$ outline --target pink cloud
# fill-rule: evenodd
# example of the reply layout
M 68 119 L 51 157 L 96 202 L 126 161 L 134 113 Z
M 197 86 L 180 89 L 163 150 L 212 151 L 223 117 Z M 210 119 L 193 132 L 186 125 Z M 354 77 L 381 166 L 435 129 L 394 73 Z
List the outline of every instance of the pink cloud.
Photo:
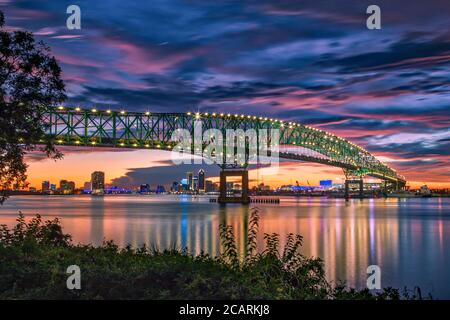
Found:
M 47 12 L 36 10 L 28 9 L 24 9 L 10 8 L 8 11 L 8 20 L 22 20 L 37 19 L 41 19 L 50 18 L 51 14 Z
M 57 60 L 62 63 L 76 66 L 87 67 L 101 68 L 105 65 L 97 60 L 88 59 L 78 56 L 66 54 L 60 52 L 56 52 L 55 55 Z
M 57 32 L 57 28 L 56 28 L 44 27 L 46 28 L 42 28 L 34 32 L 34 35 L 41 36 L 53 35 L 54 34 Z
M 116 67 L 126 72 L 134 74 L 159 73 L 187 59 L 191 58 L 191 55 L 185 51 L 181 53 L 166 55 L 162 52 L 158 52 L 162 49 L 151 48 L 144 48 L 118 38 L 102 38 L 100 41 L 101 45 L 108 47 L 118 52 L 121 56 L 116 65 Z
M 54 36 L 50 38 L 57 39 L 76 39 L 84 37 L 83 35 L 57 35 L 59 36 Z
M 117 74 L 114 69 L 108 68 L 107 64 L 103 61 L 88 59 L 83 57 L 61 53 L 56 53 L 55 55 L 59 63 L 67 65 L 65 68 L 63 65 L 63 79 L 71 81 L 80 83 L 78 84 L 87 83 L 97 80 L 105 81 L 109 81 L 123 87 L 136 90 L 141 89 L 147 89 L 148 85 L 144 83 L 140 83 L 141 80 L 131 81 Z M 79 67 L 96 68 L 95 72 L 81 68 Z

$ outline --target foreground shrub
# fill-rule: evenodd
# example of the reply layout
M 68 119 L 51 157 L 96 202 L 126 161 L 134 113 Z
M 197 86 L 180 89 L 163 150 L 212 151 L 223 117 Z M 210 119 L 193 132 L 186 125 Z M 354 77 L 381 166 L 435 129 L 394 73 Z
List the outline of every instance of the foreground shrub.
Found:
M 220 226 L 222 253 L 218 258 L 203 254 L 192 256 L 187 249 L 175 249 L 162 251 L 144 246 L 137 248 L 126 247 L 121 249 L 111 241 L 104 242 L 102 246 L 82 245 L 73 245 L 70 235 L 64 234 L 58 219 L 43 222 L 39 214 L 28 223 L 20 213 L 16 227 L 11 229 L 0 225 L 0 298 L 5 299 L 398 299 L 402 298 L 415 299 L 421 296 L 389 288 L 375 295 L 366 290 L 359 291 L 340 285 L 334 287 L 326 281 L 322 259 L 306 257 L 299 252 L 303 241 L 302 236 L 289 234 L 284 248 L 280 251 L 278 234 L 264 234 L 265 248 L 259 253 L 256 244 L 259 220 L 258 209 L 252 209 L 250 218 L 245 256 L 239 257 L 236 247 L 236 240 L 231 226 Z M 81 290 L 68 290 L 66 286 L 67 277 L 66 270 L 69 265 L 78 265 L 81 269 Z

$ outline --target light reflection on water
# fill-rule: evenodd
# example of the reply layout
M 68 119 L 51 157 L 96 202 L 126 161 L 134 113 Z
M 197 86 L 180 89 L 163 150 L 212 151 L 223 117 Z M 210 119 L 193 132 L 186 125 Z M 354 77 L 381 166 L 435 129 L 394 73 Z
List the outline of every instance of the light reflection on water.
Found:
M 330 280 L 346 280 L 349 285 L 360 287 L 365 285 L 367 265 L 378 264 L 382 271 L 382 285 L 401 288 L 419 286 L 425 293 L 429 292 L 440 298 L 450 298 L 450 198 L 409 199 L 380 199 L 354 200 L 347 203 L 341 199 L 311 198 L 283 198 L 281 204 L 259 204 L 261 218 L 258 242 L 259 248 L 263 248 L 263 234 L 276 232 L 281 235 L 281 245 L 284 245 L 285 235 L 290 232 L 304 235 L 303 254 L 321 257 L 325 262 L 327 275 Z M 27 217 L 37 213 L 46 218 L 59 217 L 66 232 L 72 234 L 75 242 L 101 244 L 104 239 L 112 239 L 121 246 L 131 243 L 134 247 L 144 243 L 162 248 L 187 247 L 194 253 L 206 252 L 214 255 L 220 253 L 219 224 L 224 223 L 233 226 L 237 239 L 239 252 L 244 253 L 249 208 L 241 205 L 229 205 L 224 207 L 208 202 L 208 197 L 170 196 L 143 196 L 128 195 L 99 197 L 83 196 L 17 196 L 10 199 L 0 208 L 0 224 L 13 225 L 20 209 Z

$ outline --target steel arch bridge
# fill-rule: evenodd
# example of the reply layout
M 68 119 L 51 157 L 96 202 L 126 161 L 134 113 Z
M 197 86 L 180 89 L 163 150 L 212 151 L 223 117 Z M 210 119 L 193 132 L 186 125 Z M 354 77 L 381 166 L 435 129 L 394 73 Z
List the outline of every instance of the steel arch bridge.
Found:
M 80 145 L 102 147 L 108 147 L 173 150 L 176 142 L 171 141 L 172 133 L 178 129 L 186 129 L 193 132 L 195 120 L 201 119 L 203 124 L 203 130 L 218 129 L 223 131 L 227 129 L 242 130 L 254 129 L 257 133 L 261 130 L 266 130 L 278 129 L 280 134 L 279 149 L 279 158 L 305 161 L 343 168 L 346 177 L 362 177 L 366 175 L 381 179 L 402 188 L 406 183 L 405 178 L 361 147 L 345 139 L 322 130 L 294 122 L 288 122 L 271 118 L 225 113 L 200 113 L 196 112 L 174 113 L 134 112 L 106 110 L 73 108 L 60 106 L 46 110 L 42 117 L 42 123 L 45 130 L 45 135 L 40 142 L 51 140 L 57 144 L 75 146 Z

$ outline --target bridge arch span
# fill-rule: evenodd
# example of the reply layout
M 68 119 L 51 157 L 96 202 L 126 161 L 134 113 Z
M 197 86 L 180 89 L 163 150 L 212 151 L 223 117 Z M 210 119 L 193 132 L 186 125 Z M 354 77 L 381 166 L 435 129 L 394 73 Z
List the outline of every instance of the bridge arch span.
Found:
M 171 150 L 175 147 L 175 142 L 171 140 L 173 132 L 178 129 L 185 129 L 193 133 L 195 120 L 202 120 L 202 130 L 217 129 L 223 132 L 228 129 L 236 130 L 240 129 L 244 130 L 253 129 L 258 133 L 263 130 L 267 132 L 276 129 L 279 133 L 279 158 L 286 159 L 313 162 L 342 168 L 347 175 L 362 176 L 367 175 L 394 183 L 403 187 L 406 183 L 405 178 L 399 174 L 395 170 L 379 160 L 368 151 L 346 139 L 320 129 L 294 122 L 259 116 L 242 114 L 197 112 L 173 113 L 135 112 L 74 108 L 61 106 L 48 109 L 42 116 L 42 124 L 45 129 L 45 134 L 41 142 L 50 139 L 57 144 L 74 146 L 79 145 L 130 148 Z

